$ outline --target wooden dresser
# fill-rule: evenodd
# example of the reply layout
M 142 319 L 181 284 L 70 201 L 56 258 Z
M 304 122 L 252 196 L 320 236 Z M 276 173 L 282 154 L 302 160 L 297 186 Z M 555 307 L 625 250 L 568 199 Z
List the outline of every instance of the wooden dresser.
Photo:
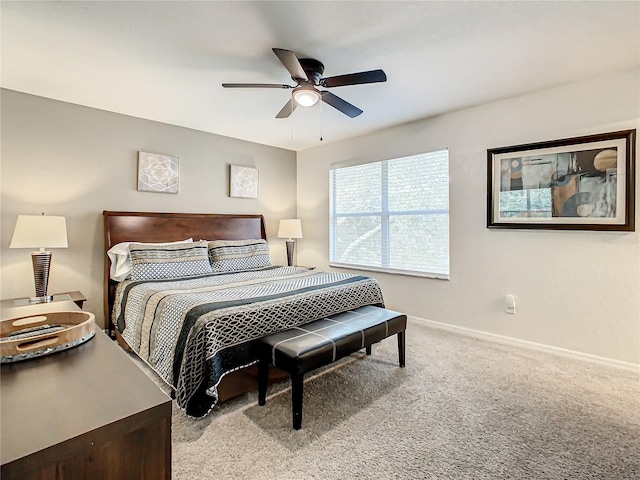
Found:
M 140 370 L 120 347 L 97 327 L 95 338 L 77 347 L 37 359 L 2 365 L 0 375 L 0 455 L 1 459 L 0 476 L 3 480 L 15 479 L 36 480 L 70 480 L 81 479 L 146 480 L 171 479 L 171 400 Z M 61 311 L 79 309 L 73 301 L 63 301 L 45 305 L 2 310 L 2 319 L 54 310 Z

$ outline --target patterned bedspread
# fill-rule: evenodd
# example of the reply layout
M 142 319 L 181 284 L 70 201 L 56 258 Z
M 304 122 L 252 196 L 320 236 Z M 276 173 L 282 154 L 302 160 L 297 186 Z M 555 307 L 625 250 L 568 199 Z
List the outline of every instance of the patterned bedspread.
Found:
M 128 344 L 169 384 L 175 388 L 177 404 L 190 416 L 199 417 L 206 415 L 217 403 L 217 386 L 225 374 L 255 362 L 254 340 L 267 334 L 365 305 L 384 306 L 382 294 L 377 281 L 369 277 L 341 273 L 325 272 L 298 267 L 274 267 L 256 271 L 220 274 L 184 279 L 122 282 L 118 285 L 113 313 L 117 327 Z

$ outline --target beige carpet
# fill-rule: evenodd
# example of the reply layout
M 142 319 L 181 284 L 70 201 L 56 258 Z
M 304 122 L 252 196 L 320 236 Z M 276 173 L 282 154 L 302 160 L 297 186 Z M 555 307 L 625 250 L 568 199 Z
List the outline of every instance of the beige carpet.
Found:
M 371 358 L 358 353 L 305 382 L 303 430 L 291 430 L 290 391 L 286 382 L 271 388 L 266 406 L 258 408 L 255 394 L 243 396 L 218 407 L 204 419 L 192 420 L 174 408 L 173 437 L 173 479 L 579 479 L 628 480 L 640 478 L 640 387 L 638 376 L 605 367 L 461 336 L 410 322 L 407 333 L 407 368 L 398 369 L 395 337 L 375 346 Z

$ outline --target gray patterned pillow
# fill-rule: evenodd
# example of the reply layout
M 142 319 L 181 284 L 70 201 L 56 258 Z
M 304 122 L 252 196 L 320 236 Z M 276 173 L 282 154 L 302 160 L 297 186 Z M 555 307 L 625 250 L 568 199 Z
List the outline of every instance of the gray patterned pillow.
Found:
M 250 240 L 221 240 L 211 241 L 208 243 L 209 255 L 211 266 L 214 272 L 228 272 L 250 270 L 271 266 L 269 247 L 265 239 L 252 239 Z
M 206 240 L 192 243 L 160 245 L 147 245 L 133 242 L 129 247 L 132 266 L 131 280 L 152 280 L 203 275 L 212 273 L 208 258 L 207 245 Z

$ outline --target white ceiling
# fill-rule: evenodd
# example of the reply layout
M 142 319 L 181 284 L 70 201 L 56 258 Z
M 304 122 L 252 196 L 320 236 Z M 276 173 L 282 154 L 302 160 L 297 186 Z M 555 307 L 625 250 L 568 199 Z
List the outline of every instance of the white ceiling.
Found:
M 320 144 L 321 133 L 327 143 L 454 110 L 617 71 L 640 68 L 640 1 L 616 2 L 554 1 L 538 2 L 452 2 L 436 1 L 402 2 L 321 1 L 307 2 L 153 2 L 1 2 L 1 86 L 5 88 L 288 149 L 301 150 Z M 270 48 L 274 47 L 292 50 L 300 57 L 313 57 L 325 63 L 325 77 L 380 68 L 387 72 L 387 83 L 332 88 L 332 92 L 365 111 L 353 120 L 327 105 L 297 109 L 288 120 L 274 117 L 290 97 L 291 90 L 221 88 L 223 82 L 294 84 Z

